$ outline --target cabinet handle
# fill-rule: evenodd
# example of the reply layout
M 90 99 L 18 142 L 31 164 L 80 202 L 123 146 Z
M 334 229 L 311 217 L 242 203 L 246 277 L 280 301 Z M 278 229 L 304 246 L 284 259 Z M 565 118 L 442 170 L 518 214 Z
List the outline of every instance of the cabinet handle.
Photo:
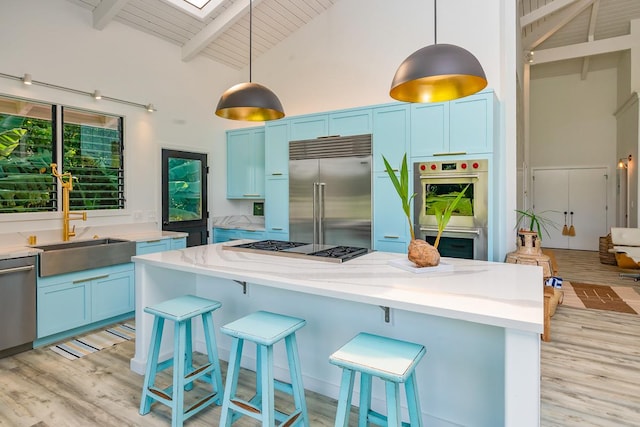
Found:
M 284 229 L 281 227 L 272 227 L 271 229 L 276 231 L 280 231 Z
M 162 239 L 157 239 L 159 240 L 151 240 L 144 242 L 149 244 L 151 243 L 154 243 L 161 242 Z
M 89 278 L 77 280 L 73 281 L 73 284 L 77 284 L 95 280 L 101 279 L 109 277 L 109 273 L 105 275 L 97 276 Z
M 173 237 L 172 240 L 178 240 L 183 239 L 183 237 Z
M 433 153 L 433 156 L 444 156 L 461 155 L 465 155 L 468 153 L 464 152 L 447 152 L 443 153 Z
M 400 237 L 397 235 L 384 235 L 384 238 L 391 239 L 397 239 Z
M 261 195 L 259 194 L 243 194 L 243 197 L 258 197 Z
M 33 270 L 35 266 L 31 265 L 29 266 L 25 266 L 10 268 L 0 270 L 0 275 L 1 275 L 20 272 Z
M 279 172 L 275 172 L 270 175 L 275 176 L 280 176 L 284 174 L 280 172 Z
M 247 229 L 243 231 L 247 232 L 252 233 L 257 231 L 258 230 L 256 230 Z

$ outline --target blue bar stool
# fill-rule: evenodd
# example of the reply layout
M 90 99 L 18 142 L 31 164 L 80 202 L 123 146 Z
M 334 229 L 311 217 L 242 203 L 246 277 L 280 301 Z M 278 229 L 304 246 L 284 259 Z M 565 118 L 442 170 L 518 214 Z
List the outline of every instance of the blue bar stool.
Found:
M 139 412 L 142 416 L 149 413 L 154 400 L 170 407 L 172 412 L 172 427 L 182 426 L 184 421 L 213 403 L 221 404 L 223 391 L 212 312 L 221 307 L 220 302 L 190 295 L 186 295 L 144 308 L 145 312 L 154 315 L 154 322 Z M 192 361 L 192 318 L 202 316 L 208 359 L 208 363 L 199 367 L 194 367 Z M 174 321 L 174 357 L 158 364 L 161 341 L 165 319 Z M 193 382 L 198 379 L 210 383 L 213 391 L 184 410 L 184 391 L 193 389 Z M 163 390 L 155 386 L 156 373 L 173 366 L 173 384 Z
M 335 423 L 336 427 L 348 425 L 349 415 L 354 382 L 355 372 L 360 372 L 361 377 L 359 417 L 359 427 L 367 427 L 369 422 L 379 425 L 393 427 L 407 426 L 416 427 L 422 427 L 422 420 L 414 369 L 426 352 L 425 347 L 421 345 L 366 333 L 360 333 L 330 356 L 330 363 L 343 368 L 341 386 Z M 387 409 L 387 416 L 371 410 L 371 385 L 373 376 L 380 378 L 385 382 Z M 404 383 L 409 411 L 410 423 L 401 422 L 400 399 L 400 383 Z
M 233 338 L 226 380 L 225 390 L 221 413 L 220 426 L 228 427 L 239 418 L 245 415 L 260 421 L 263 427 L 274 427 L 276 418 L 284 426 L 292 426 L 300 424 L 308 427 L 309 423 L 296 341 L 295 332 L 306 324 L 305 320 L 264 311 L 258 311 L 221 327 L 221 331 Z M 256 394 L 248 401 L 240 399 L 236 395 L 243 345 L 245 340 L 253 342 L 257 345 L 256 382 Z M 285 342 L 291 380 L 291 384 L 274 379 L 273 366 L 273 345 L 283 339 Z M 274 409 L 274 392 L 276 388 L 293 396 L 295 407 L 294 413 L 288 415 Z

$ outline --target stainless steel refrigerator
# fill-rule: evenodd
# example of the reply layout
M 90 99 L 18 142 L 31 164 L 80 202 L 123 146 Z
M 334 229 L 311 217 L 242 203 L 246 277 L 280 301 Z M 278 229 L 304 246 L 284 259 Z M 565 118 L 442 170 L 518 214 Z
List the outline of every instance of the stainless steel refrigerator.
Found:
M 372 216 L 371 195 L 372 167 L 371 144 L 371 135 L 358 135 L 347 137 L 330 137 L 311 140 L 291 141 L 289 145 L 289 229 L 291 241 L 330 245 L 339 245 L 371 248 L 371 220 Z

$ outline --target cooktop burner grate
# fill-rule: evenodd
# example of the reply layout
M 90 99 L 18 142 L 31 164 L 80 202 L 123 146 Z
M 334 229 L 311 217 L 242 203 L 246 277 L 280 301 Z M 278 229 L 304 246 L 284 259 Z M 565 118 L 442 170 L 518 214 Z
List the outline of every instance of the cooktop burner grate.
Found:
M 364 248 L 345 246 L 337 246 L 331 248 L 311 253 L 308 255 L 323 257 L 338 258 L 343 260 L 348 259 L 368 253 L 369 251 L 368 249 Z
M 275 240 L 266 240 L 262 241 L 258 241 L 239 245 L 234 245 L 234 247 L 252 249 L 256 249 L 268 251 L 280 251 L 297 247 L 307 245 L 306 243 L 294 242 L 283 241 Z

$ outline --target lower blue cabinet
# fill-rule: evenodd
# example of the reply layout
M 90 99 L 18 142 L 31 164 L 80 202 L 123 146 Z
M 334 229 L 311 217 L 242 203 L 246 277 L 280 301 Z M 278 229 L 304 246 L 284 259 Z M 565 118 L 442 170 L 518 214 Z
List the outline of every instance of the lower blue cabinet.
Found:
M 217 243 L 226 242 L 234 240 L 246 239 L 257 240 L 262 240 L 266 239 L 267 233 L 263 230 L 254 230 L 236 229 L 214 228 L 213 231 L 213 243 Z
M 171 250 L 184 249 L 187 247 L 186 242 L 186 237 L 181 237 L 179 238 L 171 238 L 170 241 L 170 248 Z
M 59 275 L 37 279 L 37 335 L 38 339 L 131 312 L 135 309 L 134 294 L 135 290 L 134 267 L 133 263 L 127 263 L 118 265 Z
M 136 255 L 143 255 L 165 251 L 170 250 L 178 249 L 182 249 L 186 248 L 186 237 L 174 237 L 176 238 L 165 237 L 165 238 L 154 240 L 139 242 L 136 243 Z

